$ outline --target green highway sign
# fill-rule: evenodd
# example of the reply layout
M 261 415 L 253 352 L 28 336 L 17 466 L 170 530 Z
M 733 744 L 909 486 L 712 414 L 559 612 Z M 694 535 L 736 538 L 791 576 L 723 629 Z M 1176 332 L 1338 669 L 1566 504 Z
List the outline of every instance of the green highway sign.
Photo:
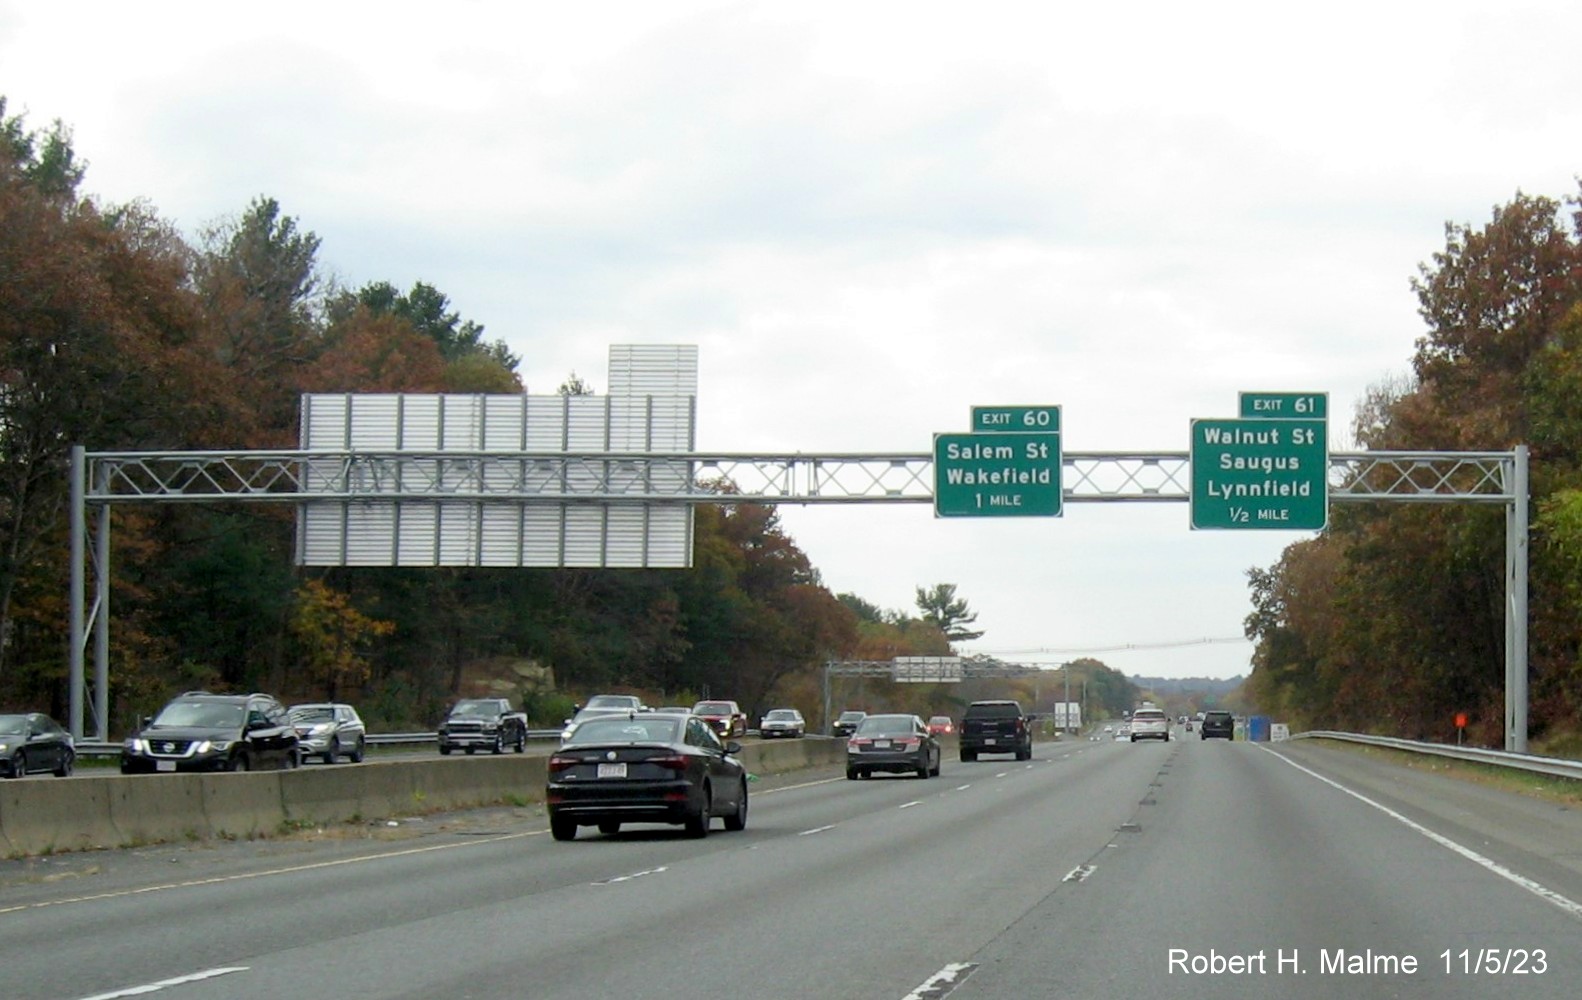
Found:
M 1320 530 L 1327 525 L 1327 422 L 1321 419 L 1256 419 L 1194 419 L 1191 424 L 1191 528 L 1196 529 L 1255 529 Z
M 1239 396 L 1239 415 L 1245 419 L 1327 419 L 1327 393 L 1317 392 L 1302 393 L 1242 392 Z
M 1039 406 L 973 406 L 971 428 L 975 432 L 1027 433 L 1032 432 L 1061 432 L 1060 407 L 1056 405 Z
M 1062 501 L 1060 434 L 1046 433 L 969 433 L 935 434 L 934 439 L 934 496 L 936 517 L 1014 516 L 1060 516 Z

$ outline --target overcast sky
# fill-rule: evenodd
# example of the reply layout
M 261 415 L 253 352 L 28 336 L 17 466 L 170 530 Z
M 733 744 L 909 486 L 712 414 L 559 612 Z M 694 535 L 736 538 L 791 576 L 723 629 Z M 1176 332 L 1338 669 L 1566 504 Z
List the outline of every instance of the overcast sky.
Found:
M 0 94 L 36 128 L 63 119 L 89 167 L 84 189 L 109 203 L 143 198 L 191 236 L 266 194 L 321 238 L 320 263 L 343 284 L 428 282 L 520 355 L 529 392 L 550 394 L 573 369 L 603 391 L 610 343 L 687 343 L 700 345 L 699 449 L 738 452 L 928 452 L 935 432 L 966 430 L 973 404 L 1060 404 L 1065 451 L 1186 451 L 1191 418 L 1234 416 L 1240 390 L 1327 391 L 1332 450 L 1349 449 L 1351 411 L 1369 385 L 1405 373 L 1422 328 L 1409 280 L 1443 243 L 1446 222 L 1481 224 L 1516 193 L 1570 196 L 1582 167 L 1582 5 L 1574 2 L 1088 3 L 354 3 L 0 2 Z M 783 508 L 784 524 L 833 589 L 910 612 L 916 586 L 954 582 L 988 634 L 966 648 L 1033 663 L 1092 655 L 1129 674 L 1233 676 L 1248 671 L 1246 569 L 1272 565 L 1301 532 L 1189 531 L 1187 505 L 1070 505 L 1061 519 L 936 520 L 929 506 Z

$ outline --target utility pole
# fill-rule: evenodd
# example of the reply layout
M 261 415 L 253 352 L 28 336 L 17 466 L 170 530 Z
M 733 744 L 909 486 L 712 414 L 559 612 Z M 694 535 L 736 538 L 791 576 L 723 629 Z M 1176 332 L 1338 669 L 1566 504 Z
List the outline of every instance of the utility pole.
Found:
M 1069 733 L 1073 729 L 1070 710 L 1070 678 L 1069 673 L 1071 664 L 1068 660 L 1062 666 L 1064 676 L 1065 690 L 1065 706 L 1063 710 L 1065 726 L 1065 731 Z

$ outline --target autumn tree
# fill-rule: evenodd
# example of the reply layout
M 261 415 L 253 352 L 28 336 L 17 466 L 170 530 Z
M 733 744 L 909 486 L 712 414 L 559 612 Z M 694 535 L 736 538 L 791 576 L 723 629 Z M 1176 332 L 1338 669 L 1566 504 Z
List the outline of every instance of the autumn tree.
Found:
M 471 320 L 464 320 L 451 306 L 450 300 L 434 286 L 418 281 L 404 294 L 388 281 L 369 283 L 355 292 L 341 292 L 331 297 L 325 311 L 333 329 L 359 314 L 397 321 L 384 324 L 386 331 L 403 329 L 431 343 L 444 370 L 444 390 L 453 392 L 518 393 L 523 389 L 516 372 L 521 360 L 502 340 L 484 341 L 484 326 Z
M 290 630 L 312 683 L 322 687 L 329 701 L 339 700 L 342 691 L 363 682 L 368 676 L 369 668 L 365 653 L 374 638 L 391 634 L 396 629 L 393 622 L 371 618 L 352 606 L 347 596 L 332 589 L 320 580 L 308 580 L 297 590 L 295 609 L 290 622 Z
M 1573 196 L 1569 221 L 1556 200 L 1519 194 L 1481 226 L 1448 224 L 1445 247 L 1421 267 L 1413 286 L 1427 331 L 1419 338 L 1410 376 L 1371 386 L 1352 424 L 1359 443 L 1378 449 L 1493 450 L 1530 442 L 1535 519 L 1530 584 L 1533 727 L 1540 732 L 1582 710 L 1578 649 L 1582 647 L 1582 603 L 1579 599 L 1568 491 L 1582 486 L 1582 269 L 1582 214 Z M 1277 567 L 1251 575 L 1255 609 L 1247 631 L 1258 643 L 1249 690 L 1260 700 L 1313 723 L 1446 739 L 1455 711 L 1470 710 L 1475 738 L 1497 744 L 1503 735 L 1504 524 L 1496 509 L 1383 504 L 1338 509 L 1321 539 L 1289 547 Z
M 186 256 L 150 211 L 135 205 L 106 211 L 76 192 L 85 168 L 72 149 L 70 132 L 58 122 L 47 132 L 30 132 L 20 118 L 6 116 L 0 99 L 0 635 L 0 679 L 6 675 L 5 660 L 19 658 L 51 662 L 59 673 L 62 622 L 13 605 L 20 588 L 38 596 L 64 593 L 68 568 L 64 555 L 68 453 L 74 444 L 106 449 L 134 447 L 165 439 L 185 421 L 190 384 L 178 359 L 194 334 L 194 303 L 183 287 L 188 273 Z
M 434 393 L 446 390 L 446 365 L 437 345 L 398 316 L 376 313 L 360 307 L 334 321 L 326 331 L 321 351 L 300 375 L 300 384 L 304 392 L 405 392 Z
M 982 637 L 985 633 L 980 630 L 971 630 L 966 627 L 977 620 L 977 612 L 971 612 L 965 599 L 956 597 L 956 584 L 940 583 L 931 588 L 916 587 L 916 604 L 924 620 L 934 625 L 952 642 L 971 641 Z
M 230 379 L 236 411 L 235 446 L 284 447 L 294 443 L 296 406 L 303 371 L 316 359 L 322 346 L 319 311 L 322 280 L 317 261 L 320 237 L 302 229 L 295 218 L 284 215 L 275 199 L 259 196 L 237 219 L 220 222 L 203 233 L 203 248 L 196 261 L 196 285 L 206 311 L 210 349 Z

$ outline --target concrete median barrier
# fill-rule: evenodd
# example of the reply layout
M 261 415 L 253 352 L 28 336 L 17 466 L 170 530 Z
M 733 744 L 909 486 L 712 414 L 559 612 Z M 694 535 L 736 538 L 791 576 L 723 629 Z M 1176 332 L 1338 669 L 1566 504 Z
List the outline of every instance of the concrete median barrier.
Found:
M 742 761 L 752 773 L 765 775 L 835 764 L 844 760 L 845 740 L 814 738 L 804 738 L 758 743 L 743 748 Z
M 203 809 L 198 774 L 150 774 L 72 779 L 72 783 L 91 781 L 107 783 L 110 820 L 119 837 L 118 846 L 134 846 L 149 843 L 204 839 L 210 835 Z
M 499 804 L 541 803 L 546 781 L 546 755 L 509 755 L 494 757 L 416 759 L 271 772 L 86 776 L 68 779 L 28 779 L 0 782 L 0 851 L 8 858 L 62 851 L 201 840 L 213 837 L 247 838 L 273 835 L 293 824 L 328 824 L 364 821 Z M 844 741 L 811 738 L 746 746 L 741 757 L 751 773 L 770 774 L 835 763 L 843 759 Z
M 510 755 L 469 761 L 454 759 L 425 762 L 427 766 L 418 769 L 415 775 L 424 802 L 430 809 L 453 809 L 474 807 L 506 802 L 542 801 L 547 757 Z
M 785 740 L 759 743 L 744 747 L 741 760 L 751 773 L 762 775 L 774 774 L 807 766 L 806 740 Z
M 423 807 L 415 779 L 417 771 L 412 761 L 391 761 L 387 762 L 369 762 L 354 768 L 347 768 L 357 772 L 358 786 L 357 794 L 358 816 L 365 820 L 412 814 Z
M 363 819 L 362 790 L 366 782 L 368 767 L 315 767 L 299 769 L 282 776 L 282 800 L 286 822 L 290 825 L 323 825 L 352 822 Z
M 121 838 L 110 822 L 109 793 L 105 783 L 89 779 L 71 780 L 25 779 L 0 783 L 0 827 L 9 855 L 33 855 L 111 847 L 119 844 Z
M 213 836 L 248 838 L 276 833 L 284 826 L 286 818 L 281 780 L 284 772 L 216 773 L 198 775 L 203 812 L 209 834 Z

